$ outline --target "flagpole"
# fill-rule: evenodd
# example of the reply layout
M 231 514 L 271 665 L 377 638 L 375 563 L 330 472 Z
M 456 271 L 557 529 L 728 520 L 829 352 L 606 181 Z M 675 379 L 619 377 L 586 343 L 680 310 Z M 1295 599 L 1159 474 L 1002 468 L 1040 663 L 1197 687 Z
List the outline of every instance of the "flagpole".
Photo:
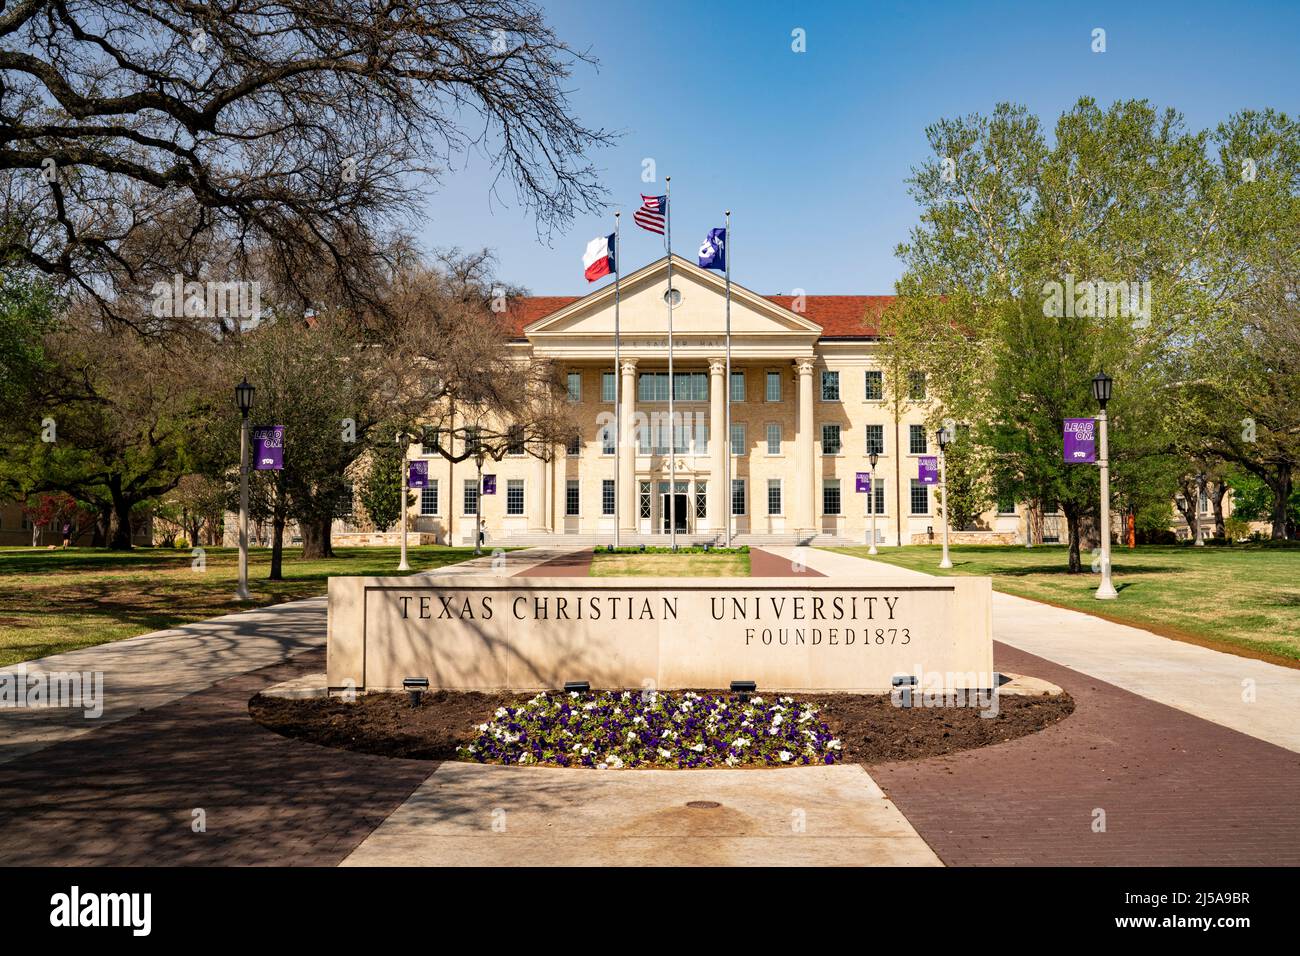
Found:
M 675 388 L 673 354 L 673 295 L 672 274 L 670 177 L 665 177 L 665 211 L 668 264 L 667 272 L 668 280 L 668 291 L 666 295 L 668 306 L 668 395 L 670 478 L 669 509 L 670 537 L 670 545 L 673 552 L 677 549 L 675 512 L 676 506 L 675 458 L 676 424 L 674 410 L 674 396 Z
M 614 380 L 615 384 L 614 404 L 616 448 L 615 471 L 615 511 L 614 548 L 620 548 L 621 500 L 620 473 L 623 453 L 621 429 L 621 351 L 619 318 L 621 257 L 619 248 L 620 238 L 620 212 L 615 212 L 615 246 L 614 250 L 615 298 L 614 332 L 615 352 Z
M 730 448 L 731 428 L 731 338 L 730 315 L 731 284 L 730 279 L 731 245 L 730 210 L 726 210 L 725 215 L 724 244 L 723 248 L 726 290 L 725 325 L 726 366 L 726 412 L 724 473 L 726 481 L 723 490 L 726 503 L 725 513 L 726 517 L 725 546 L 730 548 L 732 544 L 733 503 L 732 490 L 732 456 L 734 449 Z

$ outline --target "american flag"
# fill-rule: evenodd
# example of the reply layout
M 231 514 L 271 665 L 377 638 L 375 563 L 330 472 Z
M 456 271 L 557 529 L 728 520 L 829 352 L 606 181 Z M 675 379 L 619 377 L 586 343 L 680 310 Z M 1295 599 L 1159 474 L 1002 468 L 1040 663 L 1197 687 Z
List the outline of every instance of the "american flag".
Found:
M 665 231 L 665 216 L 667 208 L 667 196 L 647 196 L 642 193 L 643 205 L 634 212 L 633 217 L 635 222 L 644 229 L 662 235 Z

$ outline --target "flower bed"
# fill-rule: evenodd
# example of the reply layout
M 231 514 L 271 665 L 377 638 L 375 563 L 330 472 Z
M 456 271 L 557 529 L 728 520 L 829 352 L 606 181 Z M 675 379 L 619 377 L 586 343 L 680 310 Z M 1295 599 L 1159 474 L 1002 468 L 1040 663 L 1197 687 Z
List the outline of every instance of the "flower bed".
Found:
M 478 726 L 478 739 L 457 749 L 459 757 L 484 763 L 537 764 L 604 769 L 635 768 L 690 768 L 832 764 L 838 759 L 842 746 L 820 718 L 818 707 L 785 696 L 769 700 L 757 695 L 745 701 L 736 696 L 677 692 L 540 693 L 519 706 L 500 706 L 491 720 Z

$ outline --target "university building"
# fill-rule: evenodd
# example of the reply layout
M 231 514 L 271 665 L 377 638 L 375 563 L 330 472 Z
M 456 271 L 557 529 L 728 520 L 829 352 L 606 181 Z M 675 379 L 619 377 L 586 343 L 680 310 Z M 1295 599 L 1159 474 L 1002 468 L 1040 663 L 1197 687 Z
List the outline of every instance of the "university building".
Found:
M 663 543 L 675 511 L 679 543 L 722 540 L 729 499 L 736 541 L 865 541 L 874 507 L 879 544 L 913 543 L 938 537 L 938 487 L 918 482 L 918 458 L 939 452 L 926 425 L 924 377 L 912 378 L 907 400 L 896 404 L 888 394 L 874 321 L 892 296 L 764 296 L 733 283 L 731 289 L 731 382 L 726 381 L 725 288 L 724 278 L 673 255 L 673 378 L 676 442 L 668 416 L 667 257 L 622 278 L 620 286 L 620 362 L 615 366 L 615 301 L 612 281 L 583 297 L 526 297 L 511 302 L 507 317 L 520 359 L 553 360 L 562 370 L 580 427 L 577 439 L 545 460 L 525 453 L 485 464 L 482 495 L 474 460 L 454 464 L 429 453 L 429 487 L 419 494 L 409 527 L 446 543 L 470 543 L 481 520 L 488 544 L 526 543 L 568 535 L 575 544 L 611 541 L 617 519 L 627 539 Z M 1009 502 L 1005 514 L 987 514 L 980 524 L 994 540 L 1023 541 L 1024 522 Z M 878 453 L 873 494 L 856 492 L 856 474 L 870 471 L 868 454 Z M 727 394 L 730 398 L 730 442 L 724 440 Z M 612 425 L 617 414 L 624 440 L 619 448 Z M 622 409 L 615 408 L 615 382 L 623 396 Z

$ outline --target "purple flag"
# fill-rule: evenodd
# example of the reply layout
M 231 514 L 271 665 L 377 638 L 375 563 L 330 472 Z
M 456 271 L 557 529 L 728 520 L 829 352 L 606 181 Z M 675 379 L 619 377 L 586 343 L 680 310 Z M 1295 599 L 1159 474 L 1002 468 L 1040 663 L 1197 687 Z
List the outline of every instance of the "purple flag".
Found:
M 1065 419 L 1063 436 L 1064 440 L 1063 455 L 1065 463 L 1092 463 L 1096 461 L 1095 446 L 1096 431 L 1094 419 L 1090 418 Z
M 871 476 L 869 472 L 857 472 L 856 475 L 855 489 L 857 493 L 871 493 Z
M 493 474 L 485 474 L 483 477 L 483 484 L 482 495 L 496 495 L 496 476 Z
M 937 484 L 939 479 L 938 474 L 938 466 L 937 457 L 933 456 L 926 456 L 918 459 L 918 480 L 925 484 Z
M 409 462 L 408 487 L 412 489 L 422 489 L 428 487 L 428 460 L 418 460 Z
M 698 252 L 698 264 L 701 268 L 710 269 L 725 270 L 726 266 L 726 232 L 725 228 L 713 228 L 709 233 L 701 245 Z
M 283 470 L 283 448 L 284 426 L 253 426 L 252 435 L 255 470 Z

